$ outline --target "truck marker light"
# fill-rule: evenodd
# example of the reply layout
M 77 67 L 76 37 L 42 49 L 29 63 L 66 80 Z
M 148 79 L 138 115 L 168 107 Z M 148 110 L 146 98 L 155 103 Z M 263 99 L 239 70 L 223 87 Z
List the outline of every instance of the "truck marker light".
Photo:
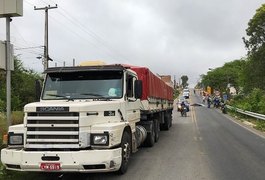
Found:
M 3 136 L 3 145 L 7 145 L 8 137 L 7 133 L 6 135 L 5 133 Z

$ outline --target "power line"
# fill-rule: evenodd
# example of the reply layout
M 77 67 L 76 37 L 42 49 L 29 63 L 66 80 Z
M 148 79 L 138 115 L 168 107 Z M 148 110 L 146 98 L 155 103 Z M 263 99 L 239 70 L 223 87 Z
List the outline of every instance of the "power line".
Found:
M 117 59 L 117 57 L 119 57 L 123 59 L 128 59 L 128 58 L 123 56 L 123 55 L 118 52 L 117 51 L 117 50 L 110 46 L 109 45 L 102 37 L 93 31 L 82 24 L 79 20 L 75 18 L 71 15 L 69 15 L 70 13 L 62 7 L 60 5 L 60 10 L 56 12 L 58 13 L 64 17 L 71 23 L 73 24 L 87 34 L 95 40 L 96 40 L 98 44 L 102 46 L 102 48 L 109 51 L 108 54 L 112 56 L 112 58 Z M 50 0 L 49 1 L 56 3 L 54 1 Z M 43 0 L 40 1 L 48 3 Z M 96 47 L 100 48 L 97 46 L 96 46 Z M 82 38 L 83 40 L 83 37 Z M 110 53 L 112 54 L 109 54 Z
M 24 0 L 24 2 L 30 5 L 35 6 L 33 4 L 26 0 Z
M 60 10 L 55 12 L 59 14 L 76 27 L 82 31 L 90 37 L 88 40 L 88 38 L 85 38 L 75 31 L 71 30 L 71 28 L 70 28 L 56 19 L 50 16 L 48 16 L 58 23 L 62 24 L 65 27 L 71 32 L 77 36 L 81 39 L 84 40 L 86 39 L 88 43 L 93 45 L 95 47 L 102 50 L 113 59 L 121 59 L 119 58 L 125 59 L 129 59 L 121 54 L 114 48 L 109 45 L 102 37 L 90 29 L 88 28 L 76 18 L 70 14 L 67 10 L 60 6 Z M 48 4 L 48 2 L 43 0 L 41 0 L 44 4 Z M 55 1 L 49 0 L 49 2 L 53 2 Z M 92 41 L 91 40 L 94 40 L 94 42 Z M 92 39 L 90 40 L 91 37 Z
M 16 51 L 21 51 L 19 52 L 23 51 L 29 53 L 29 52 L 32 53 L 39 54 L 43 54 L 43 53 L 42 49 L 38 48 L 36 48 L 26 47 L 22 45 L 23 46 L 14 45 L 15 48 L 13 49 Z
M 97 41 L 107 49 L 111 52 L 117 55 L 123 59 L 125 58 L 122 56 L 124 55 L 119 54 L 116 50 L 109 46 L 104 39 L 90 29 L 86 27 L 82 24 L 75 18 L 73 16 L 69 16 L 68 14 L 69 14 L 64 8 L 60 8 L 69 17 L 67 17 L 63 14 L 59 12 L 61 11 L 57 12 L 60 13 L 62 15 L 72 23 L 77 25 L 82 30 L 87 34 L 93 38 Z M 125 59 L 129 59 L 127 58 L 126 58 Z
M 74 31 L 70 28 L 66 26 L 66 25 L 54 18 L 50 16 L 51 20 L 52 19 L 58 23 L 65 27 L 65 29 L 69 30 L 70 32 L 74 34 L 78 37 L 83 41 L 85 40 L 91 47 L 96 47 L 100 49 L 103 49 L 101 48 L 96 44 L 98 43 L 95 43 L 91 41 L 90 41 L 86 38 L 83 37 L 85 36 L 82 36 L 75 31 Z M 113 56 L 114 55 L 110 53 L 111 51 L 110 52 L 106 51 L 105 47 L 103 50 L 112 58 L 116 58 Z M 92 44 L 93 46 L 90 45 Z
M 15 50 L 19 50 L 30 49 L 43 48 L 45 47 L 43 46 L 36 46 L 32 47 L 28 47 L 18 48 L 13 49 Z

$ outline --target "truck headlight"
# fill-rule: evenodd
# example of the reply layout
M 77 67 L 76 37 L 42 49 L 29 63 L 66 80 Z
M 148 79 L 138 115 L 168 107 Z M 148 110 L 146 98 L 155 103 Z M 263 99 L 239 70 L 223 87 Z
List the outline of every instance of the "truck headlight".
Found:
M 12 132 L 11 131 L 8 135 L 8 145 L 23 145 L 23 134 L 16 134 Z
M 109 145 L 109 135 L 108 133 L 105 133 L 101 134 L 91 134 L 91 145 Z

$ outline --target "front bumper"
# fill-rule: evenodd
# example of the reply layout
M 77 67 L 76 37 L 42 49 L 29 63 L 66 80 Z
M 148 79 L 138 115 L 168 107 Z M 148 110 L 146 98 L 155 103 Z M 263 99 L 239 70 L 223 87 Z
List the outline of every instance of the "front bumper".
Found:
M 121 159 L 121 148 L 112 149 L 104 150 L 93 150 L 71 151 L 29 151 L 10 149 L 6 148 L 1 150 L 1 162 L 5 165 L 7 169 L 11 170 L 22 171 L 32 171 L 43 172 L 48 171 L 40 169 L 41 163 L 59 163 L 61 168 L 58 170 L 50 170 L 47 172 L 105 172 L 116 171 L 120 169 L 122 157 Z M 58 157 L 59 160 L 47 161 L 42 160 L 44 156 L 53 157 Z

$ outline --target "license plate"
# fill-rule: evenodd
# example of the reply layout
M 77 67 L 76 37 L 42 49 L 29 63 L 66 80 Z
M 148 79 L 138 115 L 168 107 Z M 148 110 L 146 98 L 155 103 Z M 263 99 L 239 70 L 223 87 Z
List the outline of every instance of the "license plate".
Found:
M 60 163 L 41 163 L 40 168 L 42 170 L 50 171 L 61 170 L 61 168 Z

